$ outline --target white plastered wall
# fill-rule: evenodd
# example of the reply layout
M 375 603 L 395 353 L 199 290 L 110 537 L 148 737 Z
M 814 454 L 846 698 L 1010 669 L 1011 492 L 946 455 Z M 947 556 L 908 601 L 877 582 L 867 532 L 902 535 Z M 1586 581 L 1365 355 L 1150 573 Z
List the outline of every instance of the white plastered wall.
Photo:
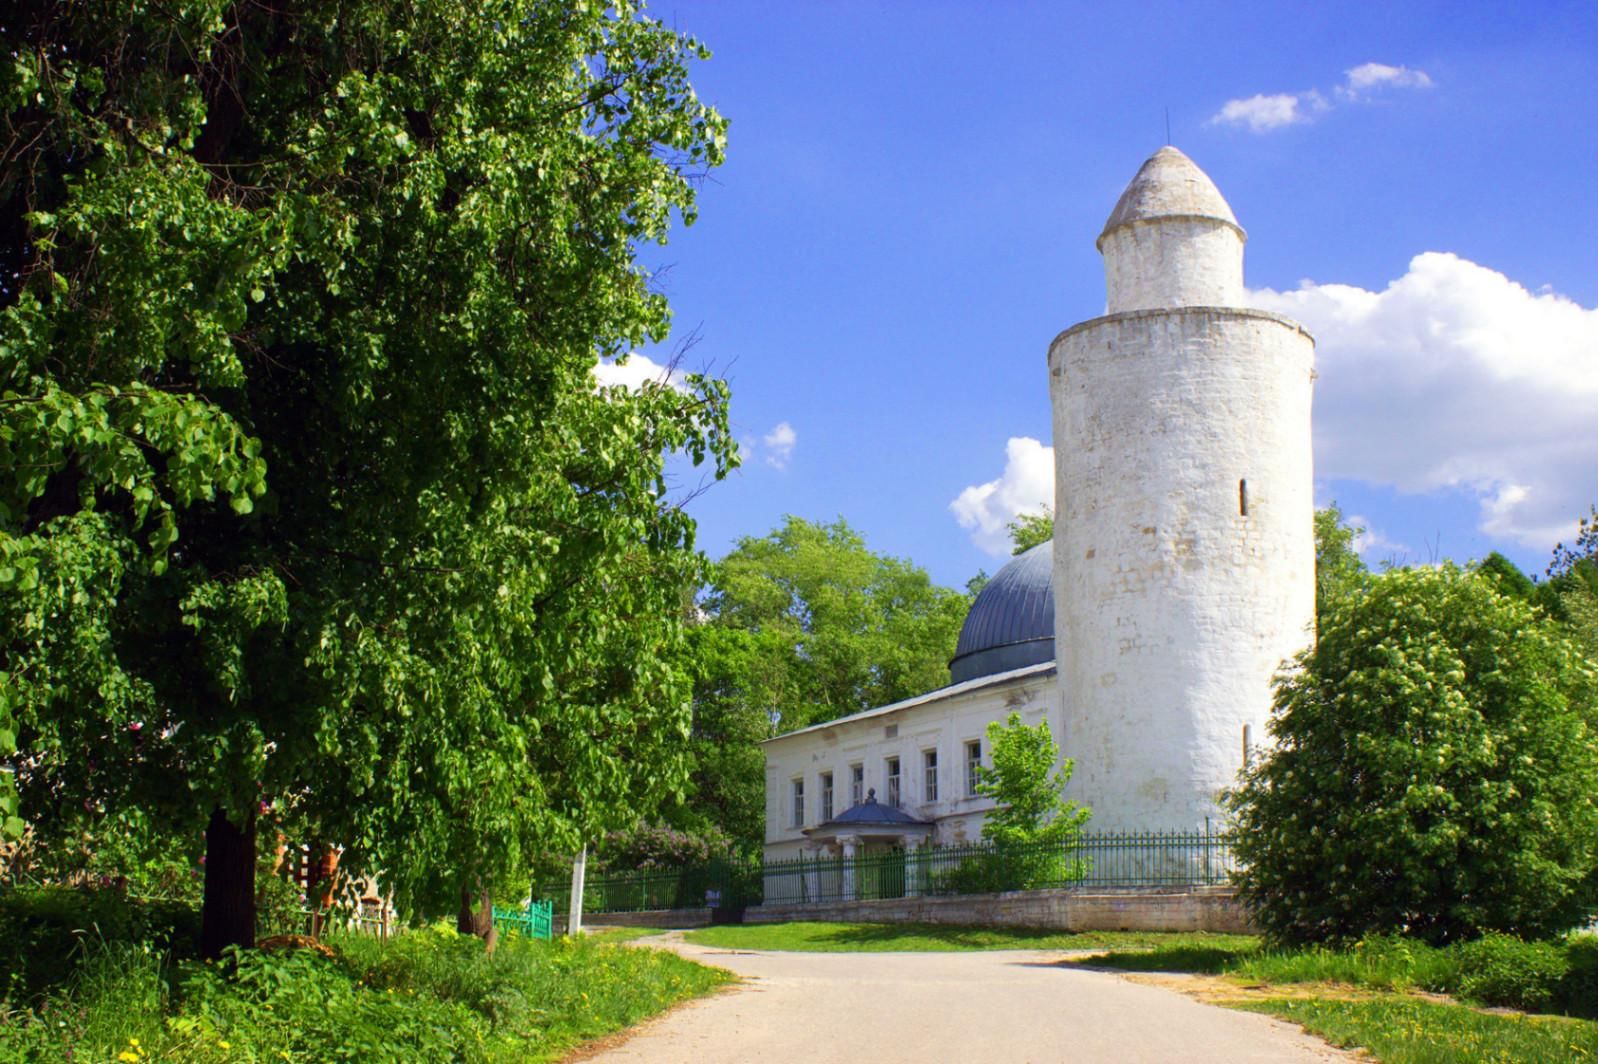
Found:
M 887 801 L 886 759 L 900 757 L 903 810 L 919 818 L 936 822 L 932 842 L 944 845 L 978 841 L 985 813 L 993 807 L 989 799 L 967 796 L 965 784 L 965 743 L 980 739 L 984 764 L 992 765 L 985 731 L 989 722 L 1005 720 L 1015 710 L 1029 726 L 1046 719 L 1057 740 L 1061 725 L 1054 671 L 1032 668 L 1022 677 L 977 686 L 974 690 L 942 695 L 936 692 L 898 708 L 889 707 L 766 741 L 766 860 L 783 860 L 799 856 L 812 846 L 803 830 L 823 821 L 820 806 L 822 772 L 834 774 L 834 816 L 850 807 L 850 766 L 860 763 L 865 771 L 864 788 L 876 788 L 878 801 Z M 930 749 L 938 750 L 938 800 L 926 801 L 923 779 L 923 752 Z M 804 778 L 806 811 L 803 825 L 795 828 L 792 813 L 792 780 Z
M 1244 241 L 1241 231 L 1229 221 L 1205 217 L 1164 217 L 1120 226 L 1104 236 L 1101 245 L 1106 276 L 1107 315 L 1138 310 L 1193 306 L 1243 306 L 1246 293 L 1243 280 Z
M 1221 820 L 1217 792 L 1233 783 L 1243 760 L 1244 728 L 1256 744 L 1264 742 L 1274 672 L 1313 638 L 1314 572 L 1310 409 L 1314 341 L 1293 322 L 1263 312 L 1205 306 L 1110 315 L 1075 327 L 1058 337 L 1049 351 L 1057 480 L 1054 587 L 1064 750 L 1078 765 L 1067 795 L 1093 807 L 1095 829 L 1190 830 Z M 1239 482 L 1246 482 L 1247 514 L 1242 513 Z

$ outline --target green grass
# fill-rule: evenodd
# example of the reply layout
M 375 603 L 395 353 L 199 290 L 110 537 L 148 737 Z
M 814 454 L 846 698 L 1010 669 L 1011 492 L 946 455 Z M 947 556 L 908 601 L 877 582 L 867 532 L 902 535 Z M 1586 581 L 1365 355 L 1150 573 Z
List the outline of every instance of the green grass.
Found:
M 1244 1003 L 1236 1007 L 1273 1015 L 1302 1025 L 1305 1029 L 1343 1048 L 1364 1047 L 1385 1064 L 1457 1064 L 1468 1061 L 1521 1062 L 1528 1064 L 1555 1064 L 1566 1061 L 1592 1061 L 1598 1054 L 1598 1023 L 1543 1016 L 1489 1014 L 1459 1005 L 1438 1003 L 1401 995 L 1388 995 L 1371 1000 L 1317 999 L 1277 999 Z
M 0 1062 L 69 1059 L 104 1061 L 177 1060 L 203 1063 L 228 1061 L 460 1061 L 485 1063 L 556 1060 L 584 1041 L 609 1034 L 731 981 L 727 972 L 695 964 L 666 951 L 634 949 L 587 937 L 546 943 L 507 934 L 491 956 L 476 939 L 459 935 L 447 924 L 399 935 L 387 943 L 356 935 L 330 938 L 334 959 L 306 952 L 237 954 L 236 969 L 178 959 L 153 946 L 100 940 L 80 950 L 73 973 L 41 996 L 0 1000 Z
M 1375 989 L 1405 990 L 1413 988 L 1432 990 L 1450 990 L 1458 983 L 1458 958 L 1446 951 L 1404 939 L 1375 939 L 1345 950 L 1316 948 L 1300 950 L 1275 951 L 1263 949 L 1257 939 L 1233 935 L 1226 941 L 1195 945 L 1183 942 L 1159 945 L 1150 950 L 1118 950 L 1073 960 L 1078 966 L 1147 972 L 1192 972 L 1206 974 L 1231 974 L 1247 980 L 1265 983 L 1334 982 Z
M 1240 955 L 1230 970 L 1241 978 L 1266 983 L 1336 982 L 1370 989 L 1403 991 L 1414 989 L 1449 992 L 1459 989 L 1461 969 L 1459 953 L 1400 938 L 1375 938 L 1346 949 L 1316 948 Z
M 1253 936 L 1210 934 L 1180 934 L 1149 932 L 1100 932 L 1072 933 L 1038 929 L 1004 929 L 922 924 L 871 924 L 796 922 L 792 923 L 718 926 L 685 932 L 686 941 L 717 948 L 809 952 L 917 952 L 1022 949 L 1061 950 L 1141 950 L 1155 947 L 1234 950 L 1253 948 L 1258 942 Z

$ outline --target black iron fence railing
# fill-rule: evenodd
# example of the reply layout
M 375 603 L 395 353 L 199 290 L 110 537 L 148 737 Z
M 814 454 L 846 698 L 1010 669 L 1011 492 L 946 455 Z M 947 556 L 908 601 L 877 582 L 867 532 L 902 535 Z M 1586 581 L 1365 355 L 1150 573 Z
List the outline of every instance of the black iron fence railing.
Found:
M 593 913 L 712 907 L 736 908 L 756 904 L 798 904 L 1055 888 L 1118 889 L 1223 886 L 1236 866 L 1228 834 L 1205 832 L 1091 832 L 1069 846 L 972 844 L 868 851 L 849 856 L 800 857 L 761 863 L 724 860 L 684 868 L 589 876 L 585 882 L 584 910 Z M 553 891 L 558 911 L 565 912 L 570 887 Z

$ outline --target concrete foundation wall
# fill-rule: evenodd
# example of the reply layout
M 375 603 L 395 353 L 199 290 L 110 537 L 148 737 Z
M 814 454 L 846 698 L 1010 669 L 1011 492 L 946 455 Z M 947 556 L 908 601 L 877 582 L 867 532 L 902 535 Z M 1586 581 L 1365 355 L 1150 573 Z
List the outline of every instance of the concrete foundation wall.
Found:
M 1188 892 L 1113 892 L 1089 894 L 1071 890 L 1050 890 L 942 897 L 926 897 L 785 906 L 756 906 L 745 910 L 743 923 L 772 923 L 802 920 L 848 922 L 921 923 L 1005 927 L 1047 928 L 1068 931 L 1191 931 L 1252 933 L 1255 929 L 1229 889 L 1199 890 Z

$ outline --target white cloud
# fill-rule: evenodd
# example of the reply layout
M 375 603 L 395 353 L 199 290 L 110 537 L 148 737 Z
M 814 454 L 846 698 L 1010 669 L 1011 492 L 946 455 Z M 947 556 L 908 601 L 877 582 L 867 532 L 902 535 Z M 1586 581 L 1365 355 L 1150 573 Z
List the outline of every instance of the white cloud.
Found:
M 769 465 L 778 469 L 784 469 L 787 465 L 797 441 L 797 434 L 787 420 L 779 423 L 761 439 L 765 449 L 764 461 Z
M 1252 97 L 1228 100 L 1207 124 L 1237 125 L 1244 126 L 1254 133 L 1266 132 L 1308 120 L 1300 108 L 1300 95 L 1283 93 L 1270 95 L 1258 94 Z
M 1251 97 L 1230 99 L 1207 121 L 1206 125 L 1229 125 L 1243 127 L 1254 133 L 1266 133 L 1310 121 L 1313 115 L 1331 111 L 1332 105 L 1320 90 L 1310 89 L 1296 93 L 1257 94 Z M 1339 99 L 1348 102 L 1364 100 L 1377 91 L 1392 88 L 1431 88 L 1435 82 L 1422 70 L 1374 62 L 1368 62 L 1345 71 L 1344 82 L 1330 91 Z
M 1355 535 L 1353 545 L 1354 551 L 1367 561 L 1393 559 L 1401 564 L 1412 552 L 1407 545 L 1393 540 L 1379 530 L 1373 527 L 1369 519 L 1360 515 L 1349 515 L 1344 517 L 1343 524 L 1362 530 Z
M 1375 62 L 1368 62 L 1345 71 L 1345 83 L 1337 89 L 1338 94 L 1348 99 L 1356 99 L 1373 90 L 1387 88 L 1432 88 L 1435 82 L 1423 71 L 1402 66 L 1396 66 Z
M 1253 303 L 1303 322 L 1318 339 L 1315 430 L 1317 476 L 1389 484 L 1407 493 L 1461 488 L 1477 495 L 1483 533 L 1545 550 L 1574 528 L 1576 519 L 1598 495 L 1598 437 L 1592 413 L 1598 400 L 1598 312 L 1548 290 L 1535 293 L 1498 272 L 1448 253 L 1428 252 L 1413 257 L 1405 274 L 1380 291 L 1306 281 L 1294 292 L 1253 292 Z
M 950 504 L 950 509 L 962 527 L 971 530 L 972 543 L 993 556 L 1004 556 L 1010 554 L 1011 544 L 1007 527 L 1021 513 L 1036 513 L 1054 504 L 1054 466 L 1052 448 L 1030 437 L 1013 437 L 1006 444 L 1006 467 L 998 479 L 965 488 Z
M 635 390 L 650 382 L 661 383 L 680 390 L 683 386 L 680 372 L 671 367 L 659 364 L 639 353 L 633 352 L 625 357 L 625 361 L 600 361 L 593 368 L 592 373 L 599 387 L 622 385 Z

